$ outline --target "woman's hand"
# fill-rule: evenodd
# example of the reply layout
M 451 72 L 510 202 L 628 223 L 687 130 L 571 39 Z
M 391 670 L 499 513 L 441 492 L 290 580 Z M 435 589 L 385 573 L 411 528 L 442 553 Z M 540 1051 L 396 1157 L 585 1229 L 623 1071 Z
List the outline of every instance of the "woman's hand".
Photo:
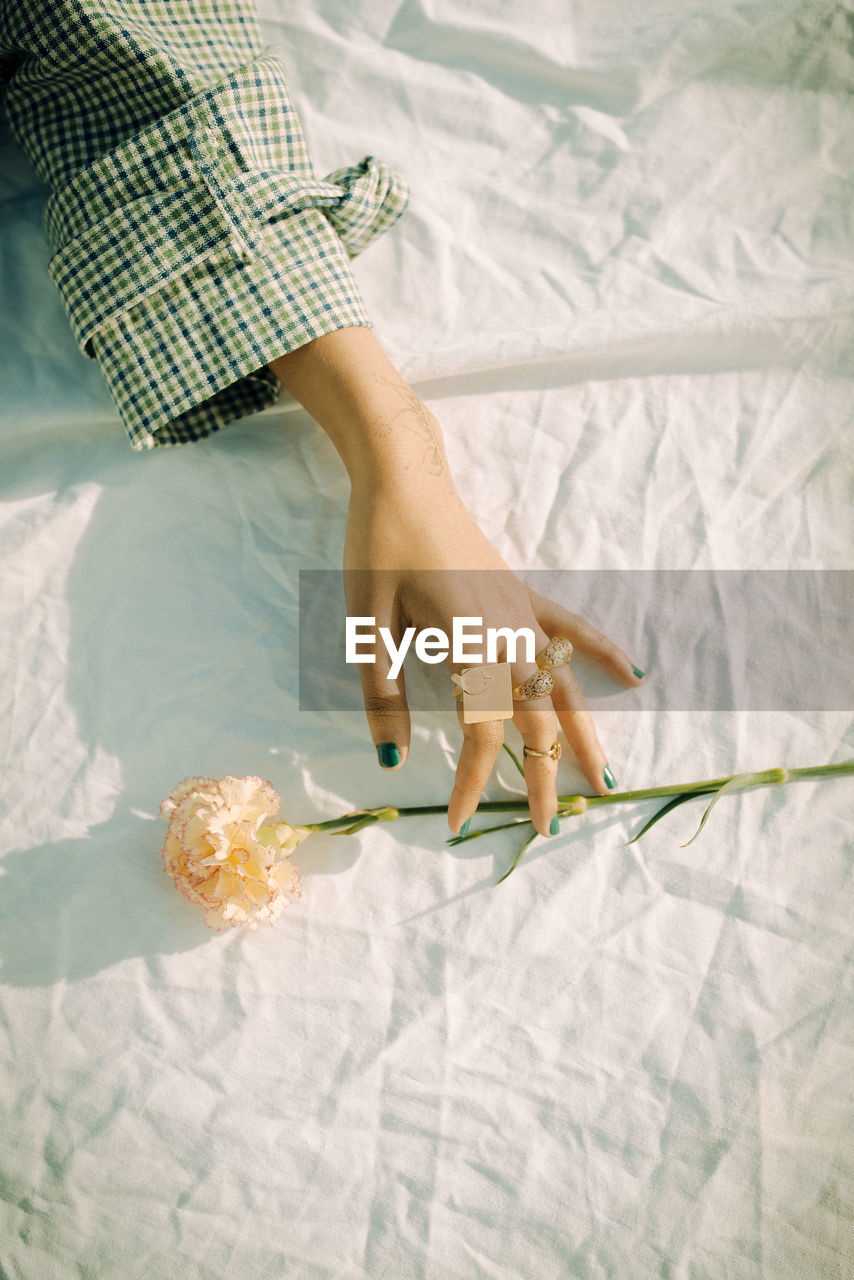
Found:
M 371 329 L 352 326 L 326 335 L 272 362 L 269 366 L 327 432 L 349 472 L 352 485 L 344 552 L 345 575 L 348 614 L 373 617 L 399 642 L 407 626 L 440 628 L 451 635 L 454 617 L 481 617 L 484 627 L 531 628 L 538 653 L 553 635 L 566 636 L 580 652 L 597 659 L 618 679 L 629 686 L 640 682 L 626 654 L 581 619 L 523 586 L 484 536 L 460 500 L 452 483 L 438 422 L 387 359 Z M 550 698 L 515 702 L 513 719 L 530 751 L 547 751 L 556 740 L 558 720 L 593 788 L 602 793 L 617 785 L 570 666 L 554 669 L 555 687 Z M 409 750 L 410 722 L 402 673 L 391 685 L 378 649 L 378 662 L 360 666 L 367 717 L 382 766 L 400 768 Z M 503 741 L 503 721 L 466 725 L 457 706 L 464 739 L 448 811 L 449 826 L 456 833 L 472 817 Z M 556 815 L 556 762 L 544 756 L 526 756 L 524 765 L 532 822 L 546 836 Z M 511 668 L 514 688 L 538 668 L 519 660 Z
M 626 654 L 579 617 L 523 585 L 484 536 L 450 486 L 425 478 L 415 485 L 399 478 L 377 486 L 354 485 L 348 517 L 344 562 L 348 614 L 375 618 L 377 627 L 387 627 L 398 647 L 407 627 L 436 627 L 451 636 L 454 617 L 480 617 L 484 628 L 528 628 L 534 632 L 538 654 L 553 636 L 565 636 L 580 651 L 600 661 L 612 675 L 629 686 L 640 683 Z M 555 687 L 550 697 L 514 703 L 513 721 L 528 749 L 547 752 L 557 738 L 558 722 L 593 788 L 603 794 L 617 784 L 570 665 L 553 668 Z M 383 767 L 401 767 L 410 744 L 410 720 L 402 671 L 394 682 L 388 679 L 391 664 L 384 646 L 376 646 L 377 662 L 359 666 L 370 731 Z M 461 704 L 456 703 L 464 739 L 448 811 L 448 824 L 455 833 L 473 816 L 504 739 L 504 721 L 464 724 Z M 557 761 L 544 756 L 523 757 L 532 823 L 542 835 L 555 834 Z M 512 685 L 519 685 L 538 668 L 524 661 L 522 650 L 511 668 Z M 449 710 L 454 689 L 448 675 Z

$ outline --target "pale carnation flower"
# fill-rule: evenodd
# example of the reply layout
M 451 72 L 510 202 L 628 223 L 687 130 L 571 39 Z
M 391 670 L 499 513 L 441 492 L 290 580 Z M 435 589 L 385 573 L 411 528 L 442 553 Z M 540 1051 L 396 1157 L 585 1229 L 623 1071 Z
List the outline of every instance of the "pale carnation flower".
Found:
M 308 828 L 268 822 L 278 814 L 280 799 L 270 783 L 256 776 L 240 778 L 226 777 L 220 780 L 194 777 L 185 779 L 161 805 L 160 814 L 170 822 L 163 849 L 164 868 L 173 878 L 177 887 L 190 901 L 206 909 L 205 923 L 216 931 L 243 925 L 256 930 L 259 921 L 273 923 L 291 901 L 301 896 L 301 881 L 297 869 L 288 858 L 310 832 Z

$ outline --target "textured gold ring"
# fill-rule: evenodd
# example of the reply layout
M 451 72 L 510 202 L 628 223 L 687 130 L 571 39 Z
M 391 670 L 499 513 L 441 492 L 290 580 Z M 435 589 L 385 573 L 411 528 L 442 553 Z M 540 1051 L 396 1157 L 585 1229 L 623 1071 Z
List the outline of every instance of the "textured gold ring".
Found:
M 536 757 L 550 758 L 557 761 L 561 758 L 561 744 L 556 740 L 547 751 L 540 751 L 523 746 L 523 756 L 527 757 L 531 756 Z
M 525 681 L 513 689 L 513 699 L 519 701 L 540 699 L 549 696 L 555 686 L 555 680 L 548 669 L 540 669 Z
M 565 665 L 570 661 L 573 651 L 573 645 L 569 640 L 563 637 L 552 637 L 544 648 L 536 657 L 536 665 L 542 669 L 549 669 Z

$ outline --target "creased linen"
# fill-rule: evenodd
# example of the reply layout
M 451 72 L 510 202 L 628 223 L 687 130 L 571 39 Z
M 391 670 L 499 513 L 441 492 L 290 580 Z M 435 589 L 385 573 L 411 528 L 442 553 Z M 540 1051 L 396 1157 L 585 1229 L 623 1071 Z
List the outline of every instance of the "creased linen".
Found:
M 0 1274 L 19 1280 L 521 1280 L 847 1280 L 854 1251 L 851 782 L 799 783 L 723 798 L 693 845 L 702 806 L 688 803 L 630 846 L 652 806 L 591 812 L 534 844 L 510 879 L 494 888 L 518 848 L 515 831 L 448 849 L 442 816 L 386 824 L 356 837 L 310 837 L 297 852 L 304 895 L 270 931 L 212 936 L 161 870 L 159 803 L 186 774 L 268 777 L 296 823 L 370 805 L 445 802 L 460 740 L 453 709 L 416 716 L 410 761 L 395 775 L 380 772 L 360 713 L 298 711 L 298 570 L 339 565 L 348 492 L 346 477 L 322 432 L 288 401 L 185 448 L 132 454 L 96 366 L 82 359 L 48 276 L 38 180 L 5 148 L 0 251 L 0 753 Z M 652 8 L 611 1 L 492 5 L 263 3 L 263 39 L 285 50 L 289 81 L 319 173 L 370 152 L 410 178 L 408 215 L 352 268 L 384 346 L 442 423 L 461 495 L 513 569 L 851 569 L 852 42 L 844 6 L 767 1 L 737 8 L 666 0 Z M 578 678 L 601 695 L 596 724 L 621 788 L 854 757 L 851 709 L 648 711 L 581 663 Z M 614 637 L 654 682 L 667 679 L 641 631 Z M 509 758 L 487 786 L 487 799 L 521 792 Z M 560 790 L 587 789 L 565 749 Z

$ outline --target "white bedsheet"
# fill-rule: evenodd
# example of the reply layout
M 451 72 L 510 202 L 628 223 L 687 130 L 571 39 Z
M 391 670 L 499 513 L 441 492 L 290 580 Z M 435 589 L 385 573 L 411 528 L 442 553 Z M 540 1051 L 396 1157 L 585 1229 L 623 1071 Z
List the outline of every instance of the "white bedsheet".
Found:
M 96 368 L 79 357 L 47 274 L 38 185 L 9 143 L 2 149 L 0 624 L 0 1277 L 19 1280 L 846 1280 L 854 1266 L 852 1158 L 852 780 L 796 784 L 722 800 L 698 842 L 682 849 L 700 815 L 688 805 L 626 848 L 650 808 L 601 810 L 536 843 L 510 880 L 493 889 L 516 849 L 508 833 L 448 851 L 443 818 L 412 819 L 348 838 L 314 837 L 299 851 L 305 897 L 270 931 L 214 936 L 161 872 L 159 802 L 185 774 L 267 776 L 295 821 L 333 816 L 355 806 L 442 802 L 449 793 L 459 734 L 452 713 L 420 715 L 405 770 L 380 774 L 360 715 L 297 710 L 298 570 L 339 564 L 348 484 L 331 446 L 301 409 L 287 403 L 196 445 L 139 456 L 129 451 Z M 851 568 L 853 10 L 820 0 L 502 3 L 263 0 L 264 29 L 283 51 L 320 172 L 376 153 L 408 174 L 413 196 L 405 219 L 355 266 L 384 347 L 442 421 L 460 492 L 514 569 Z M 851 710 L 645 712 L 617 694 L 596 721 L 624 788 L 854 757 Z M 519 791 L 509 761 L 491 782 L 488 799 Z M 583 778 L 564 756 L 561 791 L 583 790 Z M 644 667 L 631 635 L 616 637 Z

